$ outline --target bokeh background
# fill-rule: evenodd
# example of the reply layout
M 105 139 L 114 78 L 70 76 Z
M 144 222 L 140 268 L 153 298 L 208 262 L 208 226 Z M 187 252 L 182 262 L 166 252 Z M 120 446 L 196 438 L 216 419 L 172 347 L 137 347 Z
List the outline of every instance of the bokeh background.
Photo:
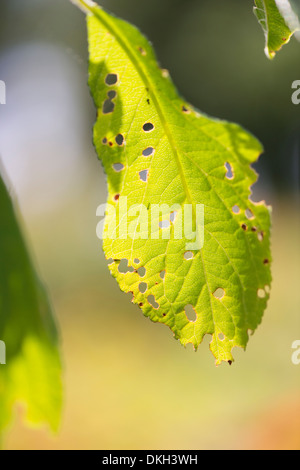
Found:
M 0 107 L 0 156 L 15 192 L 27 237 L 42 276 L 48 285 L 60 327 L 65 374 L 65 403 L 60 432 L 54 437 L 45 429 L 30 429 L 22 423 L 23 409 L 17 406 L 15 420 L 6 438 L 7 449 L 300 449 L 300 366 L 292 364 L 292 343 L 300 338 L 300 297 L 299 293 L 300 239 L 299 207 L 300 106 L 291 103 L 292 81 L 300 79 L 300 44 L 294 39 L 271 63 L 264 55 L 263 34 L 252 12 L 252 1 L 228 0 L 101 0 L 102 6 L 138 26 L 154 44 L 161 66 L 168 68 L 180 94 L 205 113 L 239 123 L 255 134 L 265 145 L 265 153 L 255 167 L 260 173 L 259 183 L 254 187 L 254 199 L 264 199 L 273 206 L 273 229 L 274 279 L 271 300 L 262 325 L 250 341 L 247 351 L 235 350 L 235 365 L 216 368 L 206 340 L 196 353 L 179 345 L 167 328 L 151 323 L 119 288 L 108 272 L 100 241 L 96 237 L 96 207 L 106 201 L 106 181 L 92 145 L 92 127 L 96 114 L 87 86 L 87 47 L 84 15 L 66 0 L 0 0 L 0 78 L 7 84 L 7 104 Z

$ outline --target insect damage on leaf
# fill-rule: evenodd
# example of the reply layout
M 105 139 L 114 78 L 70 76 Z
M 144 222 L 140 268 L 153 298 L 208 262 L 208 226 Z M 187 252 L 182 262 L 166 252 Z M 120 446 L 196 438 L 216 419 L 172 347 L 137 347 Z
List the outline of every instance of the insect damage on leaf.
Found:
M 237 125 L 213 119 L 199 112 L 180 98 L 168 74 L 159 68 L 152 47 L 142 34 L 133 26 L 108 14 L 101 7 L 87 5 L 90 60 L 89 83 L 98 112 L 98 118 L 94 130 L 94 143 L 107 175 L 108 187 L 108 201 L 103 236 L 103 245 L 110 269 L 123 291 L 132 294 L 132 299 L 152 321 L 168 325 L 183 345 L 192 344 L 196 350 L 206 334 L 212 335 L 210 347 L 218 365 L 223 361 L 233 362 L 232 349 L 237 346 L 245 348 L 249 338 L 249 330 L 254 331 L 260 323 L 269 297 L 269 288 L 271 283 L 270 262 L 270 213 L 264 203 L 255 204 L 250 198 L 250 189 L 258 177 L 249 165 L 256 161 L 262 151 L 261 145 L 254 137 Z M 119 141 L 122 145 L 114 145 L 119 135 Z

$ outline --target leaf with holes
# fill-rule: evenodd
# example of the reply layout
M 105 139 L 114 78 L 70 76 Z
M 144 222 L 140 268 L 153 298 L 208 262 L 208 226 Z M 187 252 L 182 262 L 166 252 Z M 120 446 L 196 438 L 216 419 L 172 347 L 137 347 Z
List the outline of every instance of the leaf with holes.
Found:
M 282 47 L 284 45 L 288 43 L 295 32 L 300 30 L 299 18 L 295 12 L 295 7 L 291 4 L 290 0 L 255 0 L 255 4 L 254 11 L 256 16 L 264 31 L 266 43 L 265 48 L 265 52 L 268 58 L 273 59 L 275 55 Z
M 44 288 L 38 278 L 24 242 L 14 208 L 5 185 L 0 175 L 0 207 L 1 211 L 0 232 L 0 347 L 0 364 L 2 360 L 7 365 L 0 365 L 0 434 L 8 425 L 11 420 L 15 403 L 20 401 L 26 405 L 26 417 L 31 423 L 38 424 L 49 423 L 52 429 L 56 430 L 59 424 L 62 401 L 61 365 L 58 347 L 58 338 L 51 308 Z
M 199 112 L 180 98 L 167 72 L 159 68 L 152 47 L 136 28 L 125 22 L 112 16 L 93 3 L 80 0 L 80 4 L 88 14 L 90 65 L 89 83 L 98 111 L 98 118 L 94 131 L 94 142 L 108 178 L 108 203 L 104 228 L 104 248 L 111 272 L 124 292 L 131 293 L 133 300 L 151 320 L 169 326 L 183 345 L 192 344 L 196 350 L 206 334 L 213 335 L 210 347 L 218 364 L 224 361 L 233 362 L 232 350 L 234 346 L 246 347 L 250 331 L 254 331 L 260 323 L 268 300 L 271 280 L 270 267 L 271 256 L 269 243 L 270 213 L 264 203 L 256 204 L 250 200 L 250 187 L 256 180 L 256 174 L 250 167 L 263 150 L 257 140 L 237 125 L 212 119 Z

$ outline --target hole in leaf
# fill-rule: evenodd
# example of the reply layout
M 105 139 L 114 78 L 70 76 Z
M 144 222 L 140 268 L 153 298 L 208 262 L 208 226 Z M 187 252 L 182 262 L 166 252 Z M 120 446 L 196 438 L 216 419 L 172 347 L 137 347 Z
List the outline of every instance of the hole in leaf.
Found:
M 143 130 L 146 132 L 150 132 L 154 130 L 154 125 L 151 123 L 145 123 L 143 126 Z
M 139 176 L 141 181 L 146 182 L 148 181 L 148 178 L 149 170 L 141 170 L 143 171 L 139 172 Z
M 137 271 L 140 277 L 144 277 L 146 274 L 146 268 L 144 267 L 140 267 Z
M 171 213 L 170 216 L 170 222 L 173 223 L 174 223 L 177 215 L 177 211 L 175 211 Z
M 267 284 L 265 287 L 265 291 L 268 295 L 270 292 L 270 288 Z
M 159 224 L 159 228 L 161 229 L 165 229 L 169 228 L 171 224 L 169 220 L 163 220 L 165 221 L 160 221 Z
M 117 164 L 113 164 L 113 167 L 114 171 L 119 172 L 120 172 L 124 169 L 124 165 L 120 163 L 115 163 Z
M 134 258 L 134 264 L 139 264 L 140 262 L 140 260 L 136 258 L 135 260 Z
M 262 242 L 264 239 L 264 231 L 263 233 L 262 231 L 258 233 L 258 240 Z
M 111 258 L 110 257 L 107 261 L 108 265 L 110 265 L 114 263 L 114 260 Z
M 190 304 L 189 304 L 185 306 L 185 313 L 188 320 L 189 321 L 194 323 L 197 319 L 197 315 L 195 311 L 193 306 Z
M 116 142 L 118 146 L 123 146 L 125 142 L 125 139 L 123 135 L 122 134 L 118 134 L 115 139 Z
M 103 146 L 104 145 L 106 145 L 108 141 L 106 137 L 102 139 Z
M 164 269 L 162 272 L 161 270 L 160 277 L 163 281 L 165 278 L 166 272 Z
M 248 220 L 250 220 L 254 218 L 254 214 L 253 213 L 250 209 L 246 209 L 245 214 Z
M 185 252 L 184 256 L 185 260 L 190 260 L 194 258 L 194 254 L 191 252 Z
M 107 93 L 108 99 L 104 101 L 102 110 L 103 114 L 109 114 L 113 112 L 115 107 L 115 103 L 112 100 L 117 96 L 117 92 L 113 90 L 112 90 Z M 109 145 L 112 145 L 110 142 Z
M 223 333 L 219 333 L 218 337 L 220 341 L 224 341 L 225 339 L 225 335 Z
M 213 294 L 213 295 L 215 298 L 220 300 L 224 298 L 225 294 L 225 293 L 224 289 L 220 288 L 218 288 Z
M 110 100 L 113 100 L 115 97 L 116 99 L 117 93 L 115 90 L 112 90 L 108 92 L 107 95 Z
M 108 74 L 105 79 L 105 81 L 106 85 L 111 86 L 115 85 L 118 81 L 118 75 L 116 74 Z
M 143 294 L 147 291 L 148 287 L 147 283 L 143 282 L 139 284 L 139 291 Z
M 143 156 L 147 157 L 153 155 L 155 151 L 153 147 L 149 147 L 143 151 Z
M 148 300 L 148 302 L 154 309 L 158 309 L 160 306 L 156 301 L 154 295 L 150 295 L 147 300 Z
M 225 165 L 226 171 L 227 169 L 226 178 L 228 179 L 232 179 L 234 178 L 234 174 L 232 165 L 228 162 L 226 162 Z
M 132 291 L 128 291 L 127 293 L 132 295 L 132 299 L 131 302 L 134 303 L 134 292 Z
M 128 265 L 128 260 L 126 259 L 122 259 L 120 262 L 118 269 L 119 272 L 123 274 L 125 274 L 129 272 L 134 272 L 134 268 Z
M 110 100 L 112 99 L 108 99 L 104 102 L 102 110 L 103 114 L 109 114 L 113 112 L 115 107 L 115 104 Z
M 266 293 L 264 289 L 258 289 L 257 294 L 260 299 L 264 299 L 266 297 Z
M 235 205 L 232 209 L 233 213 L 238 214 L 240 213 L 240 209 L 239 206 Z

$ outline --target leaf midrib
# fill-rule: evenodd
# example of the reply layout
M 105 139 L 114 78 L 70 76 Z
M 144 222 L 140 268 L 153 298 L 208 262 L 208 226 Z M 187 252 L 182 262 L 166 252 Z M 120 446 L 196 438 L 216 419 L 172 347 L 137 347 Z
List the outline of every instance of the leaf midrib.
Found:
M 188 186 L 180 160 L 178 152 L 174 140 L 163 111 L 156 97 L 155 90 L 154 92 L 155 87 L 152 82 L 148 77 L 140 60 L 140 56 L 137 56 L 137 52 L 133 49 L 124 36 L 115 25 L 112 25 L 102 12 L 101 8 L 98 6 L 93 8 L 87 7 L 94 15 L 116 39 L 133 64 L 149 92 L 149 94 L 154 104 L 169 142 L 176 162 L 183 187 L 188 203 L 191 204 L 194 212 L 194 206 L 193 199 L 189 190 Z
M 176 147 L 166 119 L 165 120 L 164 114 L 154 91 L 154 86 L 144 70 L 139 57 L 136 52 L 126 40 L 123 36 L 123 34 L 102 15 L 101 16 L 102 10 L 96 7 L 93 11 L 94 15 L 115 38 L 123 49 L 133 64 L 149 92 L 150 97 L 153 101 L 160 119 L 173 152 L 187 200 L 191 204 L 194 212 L 194 207 L 193 200 L 190 193 Z M 204 265 L 204 261 L 201 254 L 201 261 L 204 273 L 205 273 L 206 284 L 209 296 L 212 318 L 215 326 L 214 311 L 210 296 L 211 292 L 206 275 L 206 270 Z

